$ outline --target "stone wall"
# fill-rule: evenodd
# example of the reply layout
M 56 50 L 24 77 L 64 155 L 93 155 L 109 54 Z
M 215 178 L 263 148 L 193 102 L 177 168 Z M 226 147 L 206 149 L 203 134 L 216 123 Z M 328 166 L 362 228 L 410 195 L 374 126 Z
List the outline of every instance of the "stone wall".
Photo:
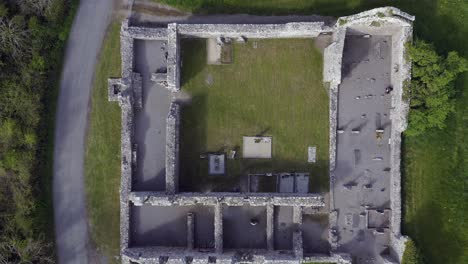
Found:
M 140 27 L 136 27 L 132 26 L 127 28 L 129 29 L 127 30 L 128 34 L 131 38 L 137 39 L 148 40 L 167 40 L 168 33 L 167 32 L 167 28 L 156 28 Z
M 172 194 L 176 193 L 178 189 L 179 167 L 179 137 L 180 115 L 180 107 L 177 103 L 173 102 L 171 104 L 168 116 L 166 120 L 166 155 L 165 159 L 166 187 L 166 191 L 168 194 Z
M 120 35 L 121 47 L 121 58 L 122 62 L 121 71 L 122 78 L 120 80 L 120 93 L 117 95 L 121 109 L 121 176 L 120 199 L 120 245 L 122 251 L 129 247 L 129 226 L 130 214 L 129 207 L 130 203 L 129 199 L 129 195 L 131 191 L 132 167 L 132 148 L 134 123 L 133 94 L 131 84 L 132 84 L 133 60 L 133 39 L 127 34 L 128 20 L 127 20 L 122 23 Z
M 125 250 L 123 256 L 124 260 L 144 264 L 159 264 L 161 257 L 167 258 L 167 263 L 187 264 L 187 259 L 192 260 L 192 263 L 202 263 L 206 264 L 209 263 L 209 257 L 213 257 L 216 258 L 216 263 L 229 264 L 241 262 L 240 256 L 237 250 L 228 250 L 220 254 L 213 252 L 202 252 L 195 250 L 188 250 L 184 248 L 160 247 L 146 247 L 144 248 L 133 248 Z M 303 258 L 298 258 L 293 255 L 292 252 L 284 251 L 274 251 L 250 249 L 248 250 L 253 263 L 272 264 L 276 263 L 287 264 L 298 264 L 306 262 L 323 263 L 350 264 L 352 263 L 350 256 L 346 254 L 333 254 L 329 256 L 325 255 L 310 256 Z
M 338 98 L 339 86 L 341 82 L 342 56 L 343 56 L 344 42 L 346 35 L 346 28 L 340 27 L 333 32 L 333 41 L 324 51 L 324 59 L 323 80 L 326 85 L 328 85 L 329 91 L 329 178 L 329 185 L 330 189 L 329 202 L 330 210 L 331 214 L 336 214 L 334 206 L 334 198 L 333 187 L 335 180 L 335 175 L 334 173 L 336 161 L 336 149 L 337 139 L 336 141 L 338 110 Z M 332 250 L 337 249 L 335 234 L 333 228 L 329 228 L 329 240 Z M 329 219 L 329 227 L 333 227 L 337 225 L 337 218 L 330 216 Z
M 167 263 L 186 264 L 189 258 L 193 264 L 209 264 L 209 257 L 213 257 L 216 258 L 216 263 L 227 264 L 237 263 L 241 261 L 240 256 L 237 250 L 227 250 L 222 254 L 218 254 L 214 252 L 202 252 L 195 250 L 189 250 L 185 248 L 159 247 L 147 247 L 143 248 L 132 248 L 125 250 L 122 257 L 124 260 L 144 264 L 159 264 L 161 258 L 167 258 Z M 291 251 L 274 251 L 250 249 L 248 251 L 253 262 L 253 263 L 266 264 L 273 264 L 278 263 L 285 264 L 300 264 L 305 262 L 324 263 L 351 264 L 352 262 L 351 257 L 347 254 L 318 255 L 308 256 L 304 258 L 297 258 Z
M 131 192 L 129 199 L 135 206 L 149 205 L 156 206 L 170 206 L 195 205 L 199 204 L 211 206 L 215 206 L 221 203 L 230 206 L 241 206 L 245 205 L 258 206 L 266 206 L 270 205 L 279 206 L 302 206 L 320 208 L 325 206 L 323 195 L 315 194 L 283 193 L 257 193 L 253 194 L 235 193 L 177 193 L 173 195 L 168 195 L 162 192 Z
M 178 32 L 185 37 L 210 38 L 215 38 L 221 36 L 235 38 L 241 37 L 252 38 L 291 38 L 312 37 L 316 37 L 323 32 L 329 32 L 333 29 L 324 25 L 324 22 L 292 22 L 294 23 L 278 24 L 178 24 Z
M 133 136 L 133 106 L 131 93 L 127 93 L 121 96 L 119 101 L 122 112 L 121 124 L 122 128 L 121 133 L 121 174 L 120 201 L 120 228 L 121 246 L 121 250 L 129 247 L 129 222 L 130 218 L 129 205 L 129 195 L 131 191 L 132 163 L 132 153 L 131 149 Z
M 168 39 L 167 37 L 168 42 L 167 46 L 168 50 L 167 65 L 167 79 L 168 89 L 174 92 L 180 91 L 180 50 L 178 28 L 178 24 L 174 23 L 168 25 Z

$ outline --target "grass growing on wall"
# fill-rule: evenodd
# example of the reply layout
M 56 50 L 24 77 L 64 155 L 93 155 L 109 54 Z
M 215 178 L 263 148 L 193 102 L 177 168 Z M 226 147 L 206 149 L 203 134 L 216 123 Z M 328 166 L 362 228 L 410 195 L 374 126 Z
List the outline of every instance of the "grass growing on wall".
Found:
M 120 235 L 119 192 L 121 171 L 120 166 L 121 113 L 117 102 L 108 102 L 107 93 L 107 78 L 120 76 L 121 63 L 120 50 L 120 20 L 116 20 L 110 24 L 97 65 L 91 102 L 91 110 L 89 116 L 89 126 L 86 151 L 85 166 L 85 176 L 88 206 L 92 238 L 97 245 L 98 249 L 104 253 L 110 261 L 119 255 Z

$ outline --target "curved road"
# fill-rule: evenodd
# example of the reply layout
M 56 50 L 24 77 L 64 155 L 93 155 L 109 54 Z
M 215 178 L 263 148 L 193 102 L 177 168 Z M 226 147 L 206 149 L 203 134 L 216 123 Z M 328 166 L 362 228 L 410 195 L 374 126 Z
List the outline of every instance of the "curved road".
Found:
M 53 194 L 56 244 L 58 263 L 90 263 L 89 251 L 88 224 L 85 199 L 84 178 L 84 161 L 85 139 L 87 123 L 88 106 L 95 66 L 105 32 L 110 20 L 114 6 L 114 0 L 80 0 L 80 5 L 74 21 L 67 45 L 61 79 L 56 118 L 55 136 Z

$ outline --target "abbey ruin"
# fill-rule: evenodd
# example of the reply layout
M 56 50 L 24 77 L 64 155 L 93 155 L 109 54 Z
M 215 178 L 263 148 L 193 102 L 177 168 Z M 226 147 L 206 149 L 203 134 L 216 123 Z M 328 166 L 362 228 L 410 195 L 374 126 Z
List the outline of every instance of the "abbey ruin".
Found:
M 128 20 L 123 22 L 120 32 L 122 65 L 121 78 L 109 79 L 108 100 L 118 102 L 121 108 L 121 154 L 120 227 L 122 263 L 301 263 L 305 262 L 330 263 L 400 263 L 406 239 L 401 233 L 400 156 L 401 134 L 406 128 L 408 105 L 402 98 L 404 82 L 410 78 L 410 65 L 405 56 L 405 44 L 412 40 L 412 23 L 415 18 L 393 7 L 384 7 L 336 19 L 333 23 L 319 22 L 295 22 L 280 24 L 208 24 L 170 23 L 165 27 L 143 27 L 131 25 Z M 329 101 L 329 193 L 312 193 L 308 191 L 309 174 L 294 171 L 273 175 L 266 170 L 262 175 L 276 178 L 277 192 L 259 192 L 249 186 L 257 174 L 248 176 L 248 188 L 228 189 L 221 191 L 180 191 L 180 135 L 182 106 L 179 99 L 183 94 L 181 75 L 185 65 L 181 60 L 181 40 L 189 38 L 215 39 L 220 46 L 231 41 L 247 43 L 254 39 L 297 38 L 316 39 L 324 36 L 331 40 L 323 50 L 323 82 L 328 89 Z M 214 174 L 223 174 L 225 163 L 239 154 L 232 150 L 210 157 L 200 154 Z M 271 145 L 271 138 L 253 137 L 251 144 L 265 143 L 256 155 L 268 158 L 275 150 Z M 309 147 L 309 162 L 315 162 L 315 148 Z

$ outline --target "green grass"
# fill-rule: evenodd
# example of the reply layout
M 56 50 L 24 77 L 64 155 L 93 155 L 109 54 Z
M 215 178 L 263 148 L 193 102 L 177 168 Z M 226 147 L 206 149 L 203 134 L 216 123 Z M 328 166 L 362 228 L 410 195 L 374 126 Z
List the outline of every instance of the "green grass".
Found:
M 121 121 L 120 109 L 117 103 L 107 101 L 107 78 L 120 76 L 120 45 L 119 41 L 120 21 L 114 21 L 110 26 L 107 33 L 96 69 L 94 84 L 92 95 L 85 163 L 85 174 L 87 197 L 92 237 L 98 248 L 102 252 L 112 261 L 119 253 L 120 229 L 119 200 L 120 172 L 120 143 Z
M 467 190 L 468 177 L 466 135 L 468 135 L 468 127 L 466 107 L 468 103 L 468 96 L 465 92 L 459 100 L 456 113 L 448 120 L 447 129 L 436 131 L 432 131 L 420 138 L 406 138 L 404 146 L 404 214 L 404 231 L 412 237 L 420 248 L 427 263 L 468 263 L 468 243 L 467 204 L 468 199 Z
M 311 173 L 311 191 L 328 191 L 328 127 L 329 117 L 327 92 L 322 83 L 322 54 L 315 48 L 313 40 L 296 39 L 292 40 L 250 40 L 245 44 L 233 43 L 233 65 L 206 65 L 206 40 L 185 40 L 182 46 L 183 67 L 182 72 L 183 89 L 192 96 L 192 102 L 184 106 L 182 114 L 181 149 L 181 175 L 188 176 L 180 181 L 189 187 L 211 184 L 222 183 L 221 189 L 238 181 L 240 176 L 250 172 L 269 172 L 302 171 Z M 272 160 L 242 160 L 242 136 L 259 134 L 273 137 Z M 207 161 L 200 161 L 200 153 L 238 149 L 238 158 L 227 162 L 228 176 L 207 176 Z M 317 146 L 317 163 L 312 164 L 307 163 L 307 146 Z M 212 84 L 207 84 L 208 75 L 213 79 Z M 259 44 L 254 48 L 253 42 Z

